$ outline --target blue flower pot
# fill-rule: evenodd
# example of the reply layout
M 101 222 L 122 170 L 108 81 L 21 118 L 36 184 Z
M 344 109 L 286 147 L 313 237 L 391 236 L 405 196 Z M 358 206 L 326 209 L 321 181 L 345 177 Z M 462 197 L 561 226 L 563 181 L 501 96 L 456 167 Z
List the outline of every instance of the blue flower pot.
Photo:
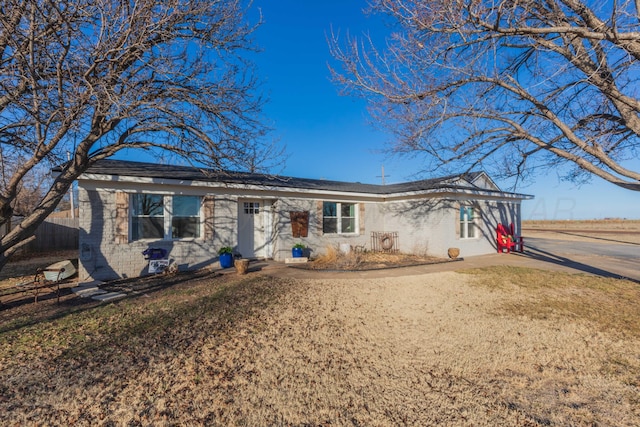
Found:
M 303 249 L 301 248 L 292 248 L 292 257 L 295 258 L 299 258 L 303 257 Z
M 221 268 L 228 268 L 232 267 L 233 263 L 233 254 L 229 253 L 225 253 L 220 255 L 219 256 L 219 260 Z

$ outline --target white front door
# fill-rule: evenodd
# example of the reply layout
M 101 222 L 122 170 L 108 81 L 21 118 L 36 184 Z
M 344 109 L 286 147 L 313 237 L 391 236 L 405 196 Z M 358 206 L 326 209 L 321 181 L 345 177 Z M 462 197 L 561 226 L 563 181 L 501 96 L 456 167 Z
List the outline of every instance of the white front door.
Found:
M 266 232 L 266 225 L 268 222 L 269 209 L 263 200 L 247 199 L 240 199 L 238 203 L 238 251 L 243 258 L 268 258 Z

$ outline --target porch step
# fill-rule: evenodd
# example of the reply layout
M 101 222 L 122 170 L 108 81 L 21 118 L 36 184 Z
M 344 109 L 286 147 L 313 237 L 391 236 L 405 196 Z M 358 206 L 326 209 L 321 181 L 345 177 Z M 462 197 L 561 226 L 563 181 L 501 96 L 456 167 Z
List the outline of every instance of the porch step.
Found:
M 95 300 L 103 302 L 107 302 L 123 298 L 127 296 L 125 293 L 117 292 L 111 292 L 107 293 L 104 291 L 101 292 L 103 293 L 95 295 L 91 297 L 94 301 Z
M 285 264 L 299 264 L 306 263 L 308 262 L 308 258 L 306 257 L 300 257 L 296 258 L 285 258 Z
M 127 296 L 127 294 L 120 292 L 108 292 L 98 287 L 105 282 L 94 281 L 96 282 L 83 283 L 72 289 L 72 291 L 78 296 L 82 298 L 90 298 L 94 300 L 103 302 L 107 302 L 123 298 Z
M 95 295 L 104 294 L 108 292 L 100 289 L 99 285 L 103 284 L 103 282 L 91 282 L 89 283 L 83 283 L 73 288 L 72 287 L 72 292 L 78 296 L 82 298 L 87 298 L 91 297 Z
M 99 286 L 104 284 L 105 282 L 97 280 L 93 280 L 89 282 L 80 282 L 76 287 L 76 288 L 91 287 Z

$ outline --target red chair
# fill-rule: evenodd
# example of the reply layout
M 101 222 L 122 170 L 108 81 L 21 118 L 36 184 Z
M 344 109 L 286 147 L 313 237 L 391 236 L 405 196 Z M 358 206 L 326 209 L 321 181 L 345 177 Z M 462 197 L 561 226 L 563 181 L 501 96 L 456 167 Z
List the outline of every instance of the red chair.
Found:
M 510 235 L 505 226 L 499 223 L 496 228 L 496 233 L 497 249 L 498 253 L 503 253 L 505 248 L 509 254 L 513 248 L 514 250 L 517 244 L 511 239 L 512 235 Z

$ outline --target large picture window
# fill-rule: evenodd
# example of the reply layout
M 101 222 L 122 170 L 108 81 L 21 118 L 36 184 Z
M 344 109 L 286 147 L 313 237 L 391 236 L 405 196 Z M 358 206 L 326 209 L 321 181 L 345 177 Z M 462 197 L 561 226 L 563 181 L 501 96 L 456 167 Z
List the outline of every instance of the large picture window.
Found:
M 460 209 L 460 238 L 465 239 L 475 238 L 477 233 L 476 232 L 476 213 L 473 207 L 466 206 L 462 206 Z
M 132 194 L 131 199 L 131 240 L 156 239 L 170 239 L 199 238 L 201 234 L 201 223 L 200 212 L 201 198 L 196 196 L 172 196 L 153 194 Z
M 356 214 L 356 204 L 352 203 L 328 202 L 323 202 L 323 233 L 328 234 L 337 234 L 356 233 L 356 225 L 357 221 Z

